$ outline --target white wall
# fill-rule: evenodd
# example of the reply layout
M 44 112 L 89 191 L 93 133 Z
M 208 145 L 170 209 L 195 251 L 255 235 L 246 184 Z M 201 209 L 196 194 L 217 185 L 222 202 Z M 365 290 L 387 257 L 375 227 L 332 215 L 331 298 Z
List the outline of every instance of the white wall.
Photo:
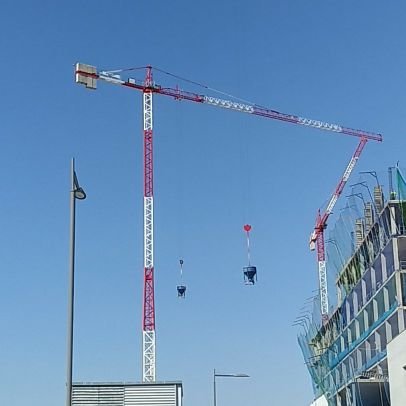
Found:
M 388 344 L 387 349 L 388 368 L 390 392 L 391 406 L 405 406 L 406 402 L 406 370 L 402 367 L 406 365 L 406 330 Z
M 312 403 L 311 404 L 310 406 L 328 406 L 328 403 L 325 397 L 323 396 L 321 396 Z

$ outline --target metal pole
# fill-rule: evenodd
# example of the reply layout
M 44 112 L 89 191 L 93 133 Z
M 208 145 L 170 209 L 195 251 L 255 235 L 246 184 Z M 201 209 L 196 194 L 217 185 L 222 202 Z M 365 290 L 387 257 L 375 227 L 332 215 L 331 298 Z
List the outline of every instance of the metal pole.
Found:
M 72 375 L 73 353 L 73 329 L 74 307 L 74 276 L 75 254 L 75 195 L 74 172 L 74 160 L 72 157 L 71 166 L 71 180 L 70 203 L 70 259 L 69 276 L 68 299 L 67 335 L 67 368 L 66 401 L 66 406 L 71 406 L 72 396 Z
M 388 168 L 389 186 L 389 200 L 392 200 L 393 192 L 394 192 L 393 187 L 393 182 L 392 169 L 395 167 L 390 167 Z
M 213 377 L 213 385 L 214 401 L 214 406 L 216 406 L 216 371 L 214 368 Z

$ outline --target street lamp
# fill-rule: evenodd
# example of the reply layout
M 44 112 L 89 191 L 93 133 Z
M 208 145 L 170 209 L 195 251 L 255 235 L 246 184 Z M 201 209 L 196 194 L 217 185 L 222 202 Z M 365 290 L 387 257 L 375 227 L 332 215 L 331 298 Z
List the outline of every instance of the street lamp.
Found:
M 392 166 L 388 168 L 389 186 L 389 200 L 395 200 L 396 198 L 396 193 L 393 189 L 393 180 L 392 169 L 396 169 L 396 167 Z
M 371 203 L 374 207 L 376 213 L 377 213 L 377 209 L 375 205 L 375 202 L 372 196 L 372 194 L 368 185 L 367 182 L 363 181 L 364 182 L 358 182 L 354 184 L 350 185 L 350 187 L 361 186 L 367 189 L 370 199 Z
M 345 265 L 345 261 L 341 251 L 335 239 L 331 238 L 327 240 L 326 239 L 326 243 L 329 243 L 335 246 L 337 252 L 340 258 L 342 264 L 340 265 L 344 266 Z
M 213 386 L 214 402 L 214 406 L 217 406 L 216 391 L 216 377 L 220 377 L 237 378 L 246 378 L 250 377 L 249 375 L 241 373 L 227 374 L 222 374 L 216 373 L 216 371 L 214 368 L 213 373 Z
M 348 198 L 352 197 L 356 197 L 362 200 L 362 201 L 364 205 L 364 209 L 366 204 L 366 203 L 364 198 L 362 194 L 363 193 L 350 193 L 352 194 L 345 196 Z
M 71 179 L 70 202 L 70 257 L 69 280 L 68 294 L 67 341 L 67 381 L 66 406 L 71 406 L 72 398 L 72 375 L 73 353 L 73 330 L 74 308 L 74 276 L 75 254 L 75 221 L 76 199 L 83 200 L 86 198 L 86 194 L 79 184 L 74 167 L 74 160 L 72 157 L 71 164 Z
M 378 188 L 380 185 L 379 180 L 377 174 L 377 172 L 375 171 L 362 171 L 358 173 L 363 174 L 369 174 L 375 178 Z

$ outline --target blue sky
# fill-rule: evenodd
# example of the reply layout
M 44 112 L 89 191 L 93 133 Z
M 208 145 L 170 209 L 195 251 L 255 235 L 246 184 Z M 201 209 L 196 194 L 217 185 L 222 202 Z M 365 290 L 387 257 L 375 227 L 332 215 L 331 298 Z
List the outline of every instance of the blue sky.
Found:
M 356 170 L 383 170 L 403 158 L 406 123 L 404 81 L 406 69 L 404 1 L 348 1 L 215 1 L 81 2 L 3 0 L 0 15 L 0 46 L 3 54 L 0 69 L 2 207 L 0 241 L 0 320 L 3 332 L 0 336 L 0 404 L 53 406 L 65 400 L 65 353 L 69 219 L 69 158 L 76 157 L 78 177 L 89 197 L 77 206 L 77 273 L 74 377 L 76 381 L 137 381 L 141 379 L 142 223 L 142 109 L 140 93 L 101 82 L 95 93 L 73 84 L 73 64 L 78 61 L 109 70 L 149 64 L 231 94 L 284 112 L 383 133 L 384 144 L 368 143 Z M 291 323 L 317 284 L 316 259 L 306 246 L 318 207 L 326 203 L 358 142 L 349 137 L 157 96 L 154 100 L 155 157 L 155 252 L 157 328 L 157 377 L 161 380 L 184 380 L 185 405 L 204 406 L 212 403 L 212 370 L 249 373 L 252 378 L 242 381 L 222 379 L 218 386 L 218 404 L 247 405 L 253 398 L 256 405 L 306 405 L 312 398 L 311 386 Z M 247 263 L 242 225 L 252 223 L 252 261 L 258 268 L 258 284 L 253 287 L 243 285 L 241 268 Z M 184 259 L 184 280 L 188 288 L 186 301 L 176 298 L 180 256 Z M 155 81 L 174 87 L 174 79 L 158 74 Z M 192 89 L 187 83 L 178 83 L 186 90 Z

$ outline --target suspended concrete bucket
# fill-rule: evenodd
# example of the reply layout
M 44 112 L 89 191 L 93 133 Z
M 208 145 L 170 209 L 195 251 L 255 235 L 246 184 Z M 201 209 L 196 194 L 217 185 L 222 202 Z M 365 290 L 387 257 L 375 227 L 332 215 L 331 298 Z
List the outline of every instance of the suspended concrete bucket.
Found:
M 248 266 L 243 268 L 244 280 L 247 285 L 253 285 L 257 279 L 257 271 L 255 266 Z
M 178 286 L 177 287 L 178 297 L 184 298 L 185 297 L 186 287 L 185 285 L 180 285 Z

